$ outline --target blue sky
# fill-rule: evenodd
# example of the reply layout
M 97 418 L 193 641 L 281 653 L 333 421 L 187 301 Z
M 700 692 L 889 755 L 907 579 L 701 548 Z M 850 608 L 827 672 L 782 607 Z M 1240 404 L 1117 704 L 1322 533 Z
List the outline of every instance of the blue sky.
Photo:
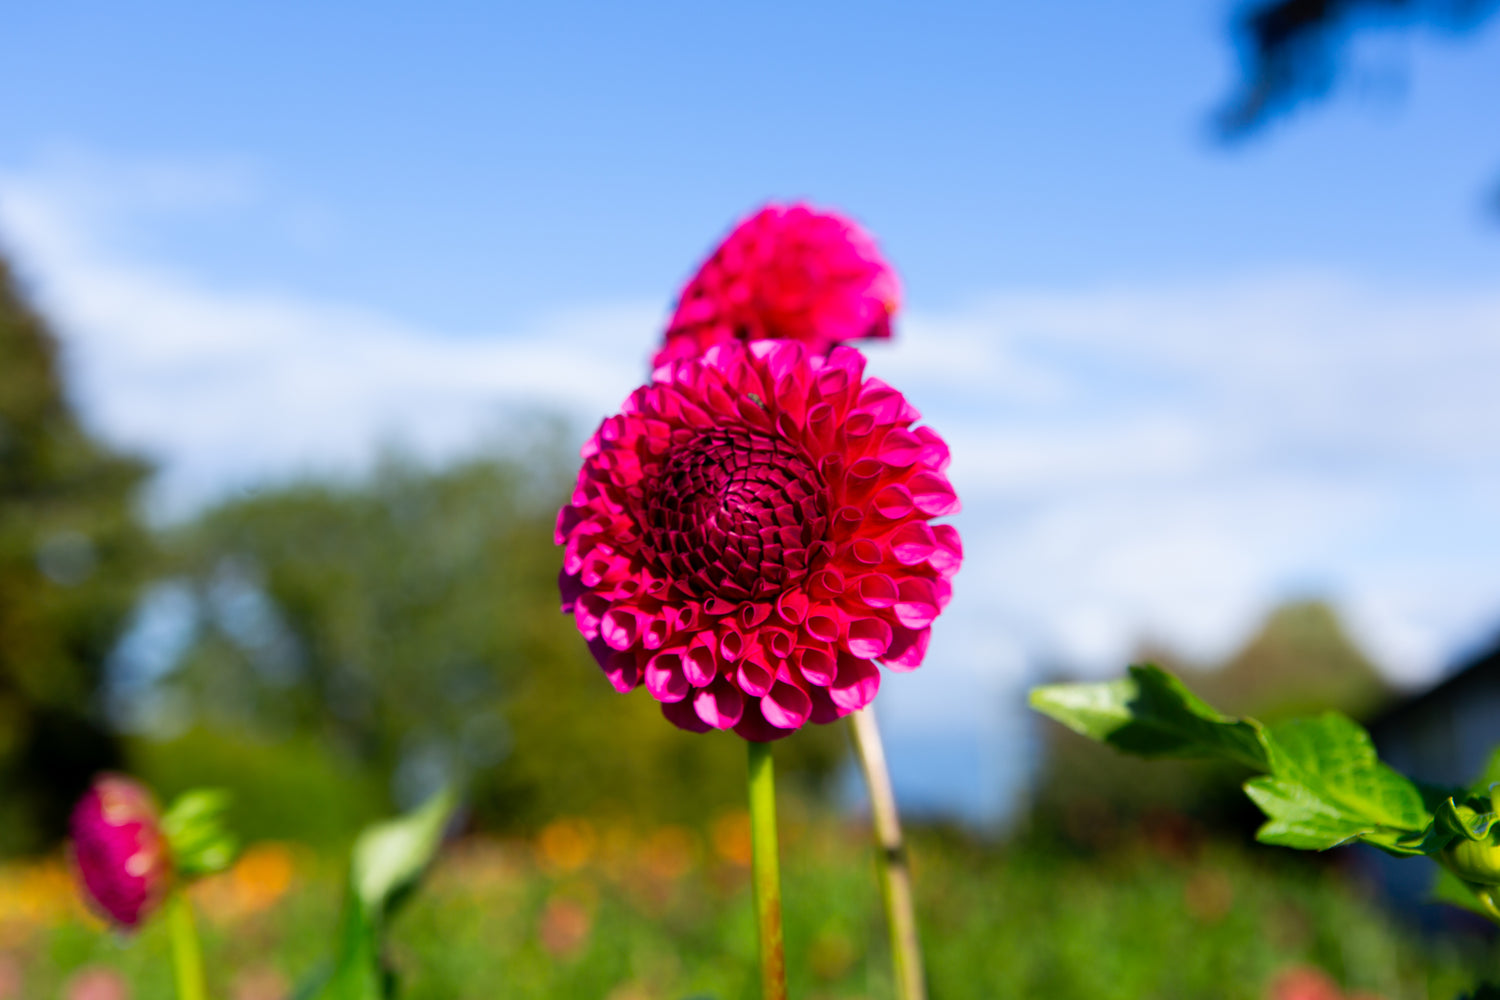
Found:
M 22 164 L 61 146 L 112 156 L 220 160 L 241 166 L 279 205 L 272 213 L 251 205 L 208 223 L 163 225 L 130 236 L 139 252 L 188 260 L 219 281 L 294 285 L 320 295 L 380 302 L 410 319 L 457 329 L 524 317 L 569 302 L 668 294 L 726 220 L 767 197 L 803 196 L 847 207 L 878 232 L 908 279 L 913 307 L 953 307 L 1001 282 L 1051 285 L 1298 264 L 1340 264 L 1377 278 L 1486 279 L 1500 263 L 1500 243 L 1481 221 L 1477 203 L 1500 173 L 1500 136 L 1487 95 L 1500 95 L 1500 41 L 1491 32 L 1459 42 L 1423 34 L 1361 46 L 1362 71 L 1341 96 L 1230 152 L 1209 142 L 1204 118 L 1235 78 L 1227 3 L 1155 3 L 1148 19 L 1126 4 L 724 5 L 265 4 L 210 8 L 191 3 L 27 5 L 7 15 L 7 100 L 0 104 L 0 157 Z M 1406 75 L 1405 94 L 1372 98 L 1360 79 Z
M 1491 633 L 1500 618 L 1500 400 L 1490 387 L 1500 364 L 1500 224 L 1480 207 L 1500 179 L 1500 29 L 1457 40 L 1423 32 L 1361 40 L 1345 88 L 1231 149 L 1213 144 L 1205 122 L 1237 73 L 1224 2 L 1120 4 L 1060 0 L 1050 4 L 493 5 L 489 4 L 27 5 L 6 14 L 5 99 L 0 101 L 0 237 L 63 332 L 79 401 L 99 429 L 161 462 L 155 509 L 170 516 L 237 487 L 302 471 L 356 468 L 388 440 L 442 458 L 492 436 L 518 408 L 541 407 L 596 422 L 633 384 L 675 289 L 731 221 L 768 199 L 803 197 L 851 212 L 876 234 L 904 277 L 907 306 L 898 346 L 871 349 L 873 368 L 904 389 L 953 443 L 969 559 L 927 668 L 892 684 L 883 708 L 910 758 L 943 761 L 978 748 L 988 770 L 934 764 L 910 789 L 942 801 L 1003 786 L 1017 725 L 995 712 L 1049 664 L 1107 673 L 1147 634 L 1207 658 L 1233 648 L 1276 598 L 1327 593 L 1394 678 L 1420 684 Z

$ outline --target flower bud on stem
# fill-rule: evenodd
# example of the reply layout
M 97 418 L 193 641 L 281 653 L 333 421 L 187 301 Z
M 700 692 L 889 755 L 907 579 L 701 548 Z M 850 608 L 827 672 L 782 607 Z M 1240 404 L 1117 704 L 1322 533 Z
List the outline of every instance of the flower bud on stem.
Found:
M 895 800 L 878 725 L 871 706 L 849 715 L 851 734 L 868 789 L 877 844 L 877 867 L 890 937 L 897 996 L 902 1000 L 926 1000 L 925 976 L 914 910 L 911 879 Z
M 754 898 L 757 915 L 763 1000 L 787 1000 L 776 821 L 774 775 L 771 742 L 747 741 L 748 753 L 749 809 L 751 826 Z

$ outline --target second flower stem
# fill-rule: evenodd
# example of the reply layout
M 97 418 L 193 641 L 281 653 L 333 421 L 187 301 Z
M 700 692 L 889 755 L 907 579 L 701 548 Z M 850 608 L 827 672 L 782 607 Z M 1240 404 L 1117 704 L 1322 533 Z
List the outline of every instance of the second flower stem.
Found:
M 185 891 L 179 888 L 173 891 L 167 906 L 167 914 L 178 1000 L 206 1000 L 207 994 L 202 953 L 192 904 Z
M 747 741 L 748 754 L 749 806 L 751 832 L 754 899 L 757 917 L 763 1000 L 786 1000 L 786 989 L 772 745 L 768 743 Z
M 872 706 L 849 715 L 854 745 L 866 780 L 877 844 L 877 867 L 889 931 L 897 993 L 900 1000 L 926 1000 L 925 976 L 914 910 L 911 878 L 894 795 L 881 738 Z

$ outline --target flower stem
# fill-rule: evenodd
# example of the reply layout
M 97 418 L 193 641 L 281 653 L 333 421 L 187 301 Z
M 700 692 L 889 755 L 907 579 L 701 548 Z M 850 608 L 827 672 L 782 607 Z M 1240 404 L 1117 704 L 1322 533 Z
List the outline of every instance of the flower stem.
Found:
M 914 910 L 911 878 L 895 800 L 882 742 L 873 707 L 866 707 L 848 716 L 854 744 L 867 784 L 877 845 L 877 867 L 889 931 L 897 994 L 900 1000 L 927 1000 L 922 956 Z
M 207 996 L 201 947 L 191 902 L 185 891 L 178 889 L 173 892 L 168 904 L 168 919 L 178 1000 L 206 1000 Z
M 748 751 L 749 809 L 751 826 L 754 896 L 757 918 L 763 1000 L 787 1000 L 776 821 L 774 775 L 771 743 L 747 741 Z

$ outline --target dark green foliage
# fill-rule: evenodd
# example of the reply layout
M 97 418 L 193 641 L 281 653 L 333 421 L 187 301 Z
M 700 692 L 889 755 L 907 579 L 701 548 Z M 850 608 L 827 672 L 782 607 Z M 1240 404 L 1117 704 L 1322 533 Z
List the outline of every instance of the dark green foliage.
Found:
M 194 789 L 178 797 L 163 814 L 160 827 L 167 838 L 174 869 L 178 877 L 195 878 L 224 871 L 233 863 L 239 851 L 240 840 L 225 821 L 233 796 L 221 789 Z
M 147 470 L 141 463 L 114 453 L 90 437 L 72 411 L 61 383 L 57 343 L 42 320 L 23 300 L 7 265 L 0 259 L 0 852 L 36 849 L 60 837 L 70 808 L 95 771 L 118 762 L 118 749 L 102 725 L 98 694 L 105 662 L 131 606 L 147 552 L 145 536 L 137 521 L 132 499 Z
M 670 726 L 645 691 L 618 695 L 599 671 L 569 617 L 560 614 L 557 580 L 561 557 L 551 538 L 556 511 L 572 481 L 572 462 L 553 437 L 539 432 L 529 448 L 432 471 L 399 459 L 388 460 L 366 481 L 301 483 L 224 503 L 180 530 L 169 542 L 174 574 L 195 593 L 200 625 L 180 665 L 164 682 L 203 730 L 265 744 L 295 740 L 333 767 L 369 776 L 411 797 L 447 775 L 468 773 L 476 821 L 487 827 L 526 828 L 561 814 L 610 814 L 659 821 L 697 821 L 721 807 L 743 804 L 743 741 L 728 734 L 692 735 Z M 845 745 L 838 727 L 815 728 L 777 744 L 778 761 L 790 772 L 817 779 L 831 771 Z M 295 834 L 298 811 L 324 807 L 288 797 L 276 818 Z M 237 787 L 234 775 L 197 771 L 190 781 Z M 152 755 L 167 767 L 182 768 L 164 744 Z M 248 820 L 264 830 L 265 816 Z
M 284 736 L 273 740 L 224 729 L 213 730 L 197 727 L 164 742 L 134 737 L 125 743 L 131 770 L 147 778 L 165 801 L 196 787 L 222 785 L 232 796 L 227 824 L 249 842 L 292 837 L 324 850 L 343 850 L 358 829 L 383 814 L 387 798 L 384 781 L 329 751 L 326 745 L 310 734 Z

